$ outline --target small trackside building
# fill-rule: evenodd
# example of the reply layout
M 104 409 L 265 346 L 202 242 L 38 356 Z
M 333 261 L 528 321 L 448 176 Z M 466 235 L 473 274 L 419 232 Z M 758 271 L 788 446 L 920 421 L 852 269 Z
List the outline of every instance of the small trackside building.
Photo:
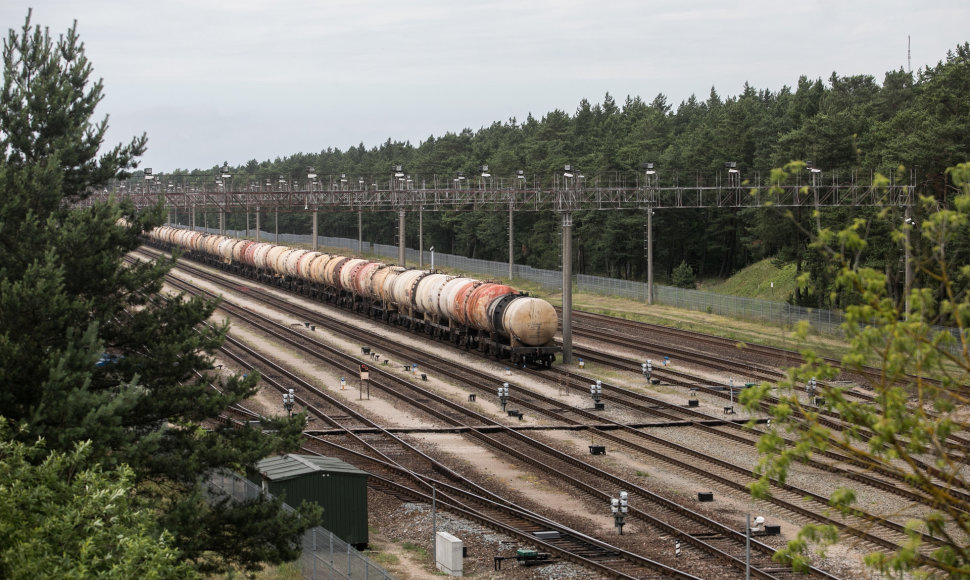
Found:
M 349 544 L 361 549 L 368 545 L 367 473 L 339 459 L 319 456 L 289 454 L 262 459 L 256 465 L 262 489 L 276 497 L 280 497 L 290 506 L 297 507 L 304 501 L 316 503 L 323 508 L 323 521 L 321 525 Z

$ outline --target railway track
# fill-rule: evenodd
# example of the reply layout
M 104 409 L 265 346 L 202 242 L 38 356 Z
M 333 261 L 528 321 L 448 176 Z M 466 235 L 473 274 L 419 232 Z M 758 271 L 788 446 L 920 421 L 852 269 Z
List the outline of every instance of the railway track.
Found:
M 665 526 L 662 531 L 666 534 L 679 534 L 683 539 L 686 545 L 697 545 L 696 536 L 708 536 L 715 539 L 724 534 L 729 534 L 734 537 L 727 542 L 734 543 L 735 553 L 743 542 L 743 534 L 718 524 L 714 531 L 700 532 L 686 532 L 673 529 L 658 519 L 656 525 Z M 764 560 L 760 564 L 773 572 L 764 574 L 756 572 L 756 577 L 787 577 L 789 570 L 777 570 L 778 566 L 770 562 L 770 555 L 775 549 L 764 545 L 760 550 L 761 554 L 756 557 Z M 471 422 L 472 426 L 464 425 L 478 438 L 484 437 L 489 438 L 494 436 L 478 432 L 473 425 L 487 424 L 495 428 L 498 424 L 488 422 L 487 418 L 479 417 Z M 719 559 L 728 558 L 728 562 L 737 568 L 744 565 L 739 558 L 730 556 L 716 548 L 708 547 L 707 550 L 712 553 Z M 460 407 L 453 407 L 447 412 L 443 414 L 440 412 L 436 415 L 439 421 L 445 421 L 455 425 L 455 419 L 449 419 L 449 413 L 468 413 Z M 559 456 L 559 461 L 566 461 L 576 465 L 586 465 L 579 461 L 560 452 L 556 452 Z M 413 393 L 403 393 L 399 392 L 396 396 L 403 401 L 413 402 L 416 398 Z M 492 442 L 490 445 L 507 453 L 511 452 L 506 444 Z M 351 358 L 351 362 L 347 362 L 341 370 L 347 372 L 352 371 L 357 359 Z M 551 459 L 546 457 L 541 459 L 532 458 L 537 466 L 547 466 Z M 512 437 L 521 440 L 521 435 L 512 430 L 507 430 L 504 437 Z M 593 494 L 596 485 L 586 483 L 586 494 Z M 602 502 L 609 498 L 599 491 L 598 500 Z M 638 518 L 649 519 L 646 513 L 635 512 Z M 548 472 L 562 478 L 562 471 L 555 470 Z M 428 392 L 421 392 L 420 396 L 426 398 L 433 398 Z M 260 368 L 267 368 L 268 362 L 264 360 L 260 364 Z M 674 518 L 673 512 L 664 518 L 669 520 Z M 426 411 L 430 416 L 435 414 L 431 408 Z M 305 384 L 300 387 L 301 392 L 309 387 Z M 284 372 L 274 368 L 272 374 Z M 305 402 L 312 407 L 312 403 L 299 399 L 301 403 Z M 636 486 L 628 485 L 629 489 L 634 490 Z M 314 349 L 320 349 L 322 345 L 315 345 Z M 546 448 L 545 453 L 551 452 L 551 448 Z M 438 404 L 445 404 L 443 400 L 438 400 Z M 519 459 L 525 460 L 525 456 L 519 455 Z M 672 509 L 684 509 L 675 505 Z M 532 447 L 540 444 L 533 442 Z M 826 577 L 825 573 L 820 573 L 821 576 Z M 696 528 L 697 522 L 692 524 Z M 232 348 L 238 348 L 237 344 Z M 347 411 L 339 411 L 343 414 Z M 517 453 L 523 453 L 520 449 Z M 599 477 L 605 477 L 604 473 Z M 712 525 L 712 521 L 706 525 Z M 383 373 L 392 376 L 390 373 Z M 640 577 L 639 574 L 633 577 Z M 580 485 L 577 481 L 576 485 Z
M 660 416 L 672 422 L 685 421 L 708 433 L 754 447 L 760 434 L 731 421 L 721 422 L 699 412 L 686 409 L 677 409 L 659 399 L 640 395 L 628 390 L 609 385 L 603 385 L 611 394 L 625 399 L 624 405 L 640 414 Z M 888 492 L 915 502 L 928 502 L 931 498 L 916 493 L 903 485 L 899 474 L 886 470 L 870 473 L 871 465 L 858 463 L 852 458 L 834 451 L 828 451 L 822 454 L 831 461 L 811 461 L 806 464 L 823 472 L 836 474 L 883 492 Z M 455 380 L 480 384 L 494 379 L 490 376 L 465 370 L 461 372 L 450 370 L 447 363 L 411 349 L 401 356 L 409 360 L 422 362 L 421 368 L 434 365 L 442 369 L 437 373 L 448 376 Z M 888 541 L 870 538 L 873 544 L 889 550 L 904 534 L 903 526 L 884 519 L 860 512 L 856 515 L 864 520 L 880 522 L 894 534 Z M 797 489 L 789 485 L 785 491 L 795 496 L 810 497 L 821 507 L 827 505 L 827 498 L 819 494 Z M 292 309 L 292 305 L 264 293 L 260 299 L 274 303 L 281 309 Z M 571 376 L 571 388 L 581 390 L 588 384 L 589 378 Z M 376 344 L 385 339 L 373 334 L 360 336 L 360 341 Z M 685 383 L 713 395 L 727 397 L 724 393 L 692 383 Z M 578 424 L 574 418 L 563 416 L 558 417 L 546 412 L 551 418 L 562 423 Z M 703 452 L 692 451 L 698 462 L 710 460 Z M 295 316 L 305 318 L 314 314 L 304 310 L 293 312 Z M 923 539 L 931 546 L 940 540 L 924 534 Z M 750 468 L 736 468 L 735 471 L 746 477 L 750 475 Z M 720 429 L 710 425 L 702 425 L 702 421 L 724 424 Z M 548 399 L 545 405 L 554 409 L 559 403 Z M 854 469 L 840 467 L 839 463 L 856 464 Z M 860 530 L 869 526 L 848 526 L 846 530 Z M 532 371 L 532 376 L 545 377 L 548 373 Z M 665 369 L 663 373 L 668 376 L 682 373 Z M 831 424 L 836 428 L 842 428 L 842 423 L 832 420 Z M 782 505 L 784 509 L 798 514 L 797 509 Z M 959 490 L 951 490 L 952 495 L 964 496 Z M 657 407 L 666 407 L 666 414 L 658 412 Z M 670 413 L 674 410 L 683 417 L 677 418 Z M 734 482 L 734 479 L 724 478 L 721 483 Z M 596 416 L 589 416 L 585 418 L 595 422 Z M 607 425 L 600 425 L 592 428 L 605 429 Z M 330 326 L 333 331 L 341 331 L 339 327 Z M 593 359 L 603 355 L 592 353 Z M 399 352 L 404 347 L 394 346 Z M 696 377 L 685 375 L 692 381 Z M 695 468 L 695 473 L 704 474 Z
M 424 366 L 423 364 L 422 366 Z
M 264 383 L 284 393 L 295 384 L 302 394 L 297 399 L 311 416 L 342 432 L 352 445 L 341 445 L 318 436 L 311 438 L 315 444 L 325 447 L 329 455 L 352 455 L 353 462 L 376 478 L 376 487 L 411 501 L 431 501 L 426 488 L 433 486 L 441 495 L 436 495 L 437 501 L 444 508 L 539 547 L 562 558 L 611 577 L 622 578 L 696 578 L 692 575 L 579 532 L 511 502 L 480 486 L 475 485 L 442 463 L 433 459 L 336 398 L 237 340 L 230 338 L 226 354 L 240 365 L 256 364 L 258 368 L 265 369 Z M 440 421 L 456 424 L 456 420 L 429 405 L 419 404 L 428 415 Z M 331 362 L 343 371 L 352 372 L 356 358 L 337 355 Z M 375 382 L 384 392 L 393 392 L 393 383 L 406 383 L 388 374 L 389 383 Z M 536 532 L 554 532 L 554 538 L 538 539 Z M 371 435 L 358 435 L 355 430 L 365 427 Z M 405 401 L 408 396 L 398 391 L 397 397 Z
M 714 398 L 729 400 L 732 411 L 738 396 L 743 388 L 736 385 L 718 385 L 692 374 L 666 367 L 655 369 L 652 376 L 666 385 L 676 386 Z M 637 361 L 627 356 L 615 353 L 606 353 L 575 347 L 574 352 L 583 357 L 587 361 L 610 368 L 629 372 L 640 365 Z M 800 395 L 800 400 L 804 406 L 812 408 L 819 424 L 836 432 L 848 429 L 857 429 L 857 426 L 848 424 L 837 413 L 815 405 L 807 395 Z M 877 463 L 868 462 L 860 463 L 859 460 L 836 451 L 822 453 L 832 459 L 857 465 L 860 469 L 873 471 L 879 476 L 900 484 L 905 484 L 901 475 Z M 952 488 L 952 483 L 948 484 L 936 468 L 916 457 L 911 457 L 912 464 L 927 473 L 938 475 L 932 483 L 941 487 Z M 949 434 L 948 439 L 955 448 L 970 449 L 970 438 L 960 433 Z M 864 404 L 874 404 L 873 396 L 855 391 L 843 391 L 849 396 L 858 399 Z M 760 402 L 759 409 L 766 413 L 778 402 L 777 398 L 769 396 Z M 959 497 L 970 498 L 970 489 L 954 490 Z M 953 453 L 954 458 L 962 457 L 960 453 Z M 859 432 L 864 435 L 868 432 L 863 429 Z M 962 454 L 965 460 L 967 454 Z

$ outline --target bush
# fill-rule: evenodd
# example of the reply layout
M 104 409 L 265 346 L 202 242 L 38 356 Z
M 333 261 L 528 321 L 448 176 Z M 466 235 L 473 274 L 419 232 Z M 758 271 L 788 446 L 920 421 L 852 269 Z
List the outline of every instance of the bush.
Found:
M 672 284 L 677 287 L 682 288 L 690 288 L 692 289 L 696 287 L 696 276 L 691 266 L 684 261 L 682 261 L 680 265 L 675 268 L 672 273 Z

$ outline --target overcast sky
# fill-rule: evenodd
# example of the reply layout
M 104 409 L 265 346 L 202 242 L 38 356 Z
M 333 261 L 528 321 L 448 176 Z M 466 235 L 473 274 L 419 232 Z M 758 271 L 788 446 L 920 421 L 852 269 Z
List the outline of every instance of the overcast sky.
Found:
M 713 86 L 722 97 L 740 94 L 744 83 L 774 91 L 796 84 L 800 75 L 826 80 L 833 71 L 841 75 L 871 74 L 880 84 L 886 71 L 907 67 L 907 37 L 911 37 L 912 70 L 938 63 L 948 51 L 969 40 L 970 4 L 967 0 L 738 0 L 734 2 L 677 0 L 418 0 L 1 0 L 0 21 L 5 29 L 20 28 L 31 5 L 34 22 L 62 34 L 75 18 L 96 78 L 103 78 L 106 96 L 97 113 L 110 116 L 109 146 L 146 131 L 150 144 L 141 166 L 166 172 L 179 168 L 207 168 L 226 161 L 234 165 L 332 148 L 344 149 L 362 143 L 369 149 L 387 140 L 421 142 L 429 137 L 532 115 L 539 118 L 556 108 L 574 114 L 581 98 L 597 104 L 608 91 L 621 106 L 628 94 L 649 102 L 660 92 L 675 106 L 692 94 L 705 99 Z

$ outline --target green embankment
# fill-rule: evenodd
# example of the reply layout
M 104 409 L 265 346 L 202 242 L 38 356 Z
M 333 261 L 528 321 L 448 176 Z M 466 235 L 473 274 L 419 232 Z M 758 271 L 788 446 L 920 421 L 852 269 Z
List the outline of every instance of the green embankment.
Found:
M 794 264 L 788 264 L 779 268 L 773 259 L 765 259 L 742 270 L 727 280 L 710 280 L 702 282 L 699 289 L 722 294 L 776 301 L 786 301 L 793 294 L 796 287 L 796 277 Z

